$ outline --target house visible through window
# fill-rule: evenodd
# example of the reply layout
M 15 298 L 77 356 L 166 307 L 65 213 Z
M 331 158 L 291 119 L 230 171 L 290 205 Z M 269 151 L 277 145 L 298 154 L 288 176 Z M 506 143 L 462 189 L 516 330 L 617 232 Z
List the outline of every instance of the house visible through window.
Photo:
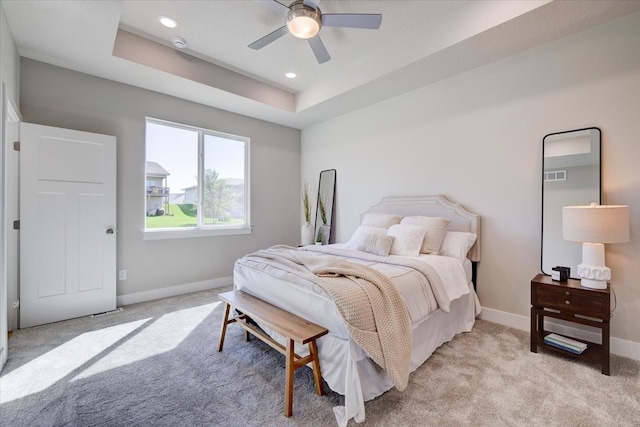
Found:
M 145 231 L 176 230 L 233 230 L 249 228 L 248 207 L 248 164 L 249 138 L 152 119 L 146 119 L 146 158 Z

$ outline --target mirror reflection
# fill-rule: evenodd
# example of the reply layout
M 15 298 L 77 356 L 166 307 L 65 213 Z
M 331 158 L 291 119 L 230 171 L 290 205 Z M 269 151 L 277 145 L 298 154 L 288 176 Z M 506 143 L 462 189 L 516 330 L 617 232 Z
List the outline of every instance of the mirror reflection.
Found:
M 315 241 L 324 245 L 331 243 L 331 227 L 333 212 L 333 208 L 335 197 L 336 169 L 327 170 L 321 171 L 319 181 L 317 202 L 315 226 Z
M 587 128 L 546 135 L 543 140 L 542 228 L 541 264 L 542 272 L 550 275 L 554 266 L 570 267 L 570 277 L 577 277 L 577 266 L 581 261 L 581 245 L 574 242 L 564 240 L 562 236 L 562 206 L 588 205 L 592 202 L 601 203 L 601 133 L 599 128 Z

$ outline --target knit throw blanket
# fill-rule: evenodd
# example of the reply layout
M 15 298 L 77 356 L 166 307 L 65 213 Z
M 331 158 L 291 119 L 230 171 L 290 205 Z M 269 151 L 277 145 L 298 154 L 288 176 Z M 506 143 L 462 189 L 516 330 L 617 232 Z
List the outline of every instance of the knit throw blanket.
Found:
M 305 277 L 325 290 L 333 300 L 354 341 L 364 349 L 377 364 L 386 370 L 395 387 L 401 392 L 407 387 L 410 368 L 412 345 L 412 334 L 410 317 L 404 302 L 397 289 L 387 277 L 375 269 L 334 256 L 315 254 L 284 246 L 277 246 L 248 255 L 244 259 L 259 259 L 300 273 L 306 269 Z

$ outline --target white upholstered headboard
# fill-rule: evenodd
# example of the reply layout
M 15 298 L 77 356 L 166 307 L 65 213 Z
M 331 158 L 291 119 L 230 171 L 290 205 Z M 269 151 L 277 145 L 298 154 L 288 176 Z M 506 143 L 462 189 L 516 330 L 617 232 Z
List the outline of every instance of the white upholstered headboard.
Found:
M 435 195 L 431 196 L 415 196 L 385 197 L 377 204 L 369 208 L 366 212 L 361 215 L 361 222 L 365 214 L 370 213 L 377 213 L 396 214 L 406 216 L 421 216 L 444 217 L 450 219 L 451 223 L 448 225 L 447 230 L 454 231 L 462 231 L 471 232 L 477 235 L 476 242 L 469 252 L 468 257 L 471 261 L 476 262 L 480 261 L 480 216 L 469 211 L 461 205 L 451 202 L 442 195 Z

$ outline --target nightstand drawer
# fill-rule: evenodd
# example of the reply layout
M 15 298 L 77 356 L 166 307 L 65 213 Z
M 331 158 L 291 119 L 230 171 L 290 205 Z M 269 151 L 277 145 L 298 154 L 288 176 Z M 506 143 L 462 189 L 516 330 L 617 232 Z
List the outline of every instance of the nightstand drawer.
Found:
M 582 315 L 600 318 L 604 315 L 604 299 L 598 296 L 585 295 L 577 294 L 569 290 L 558 290 L 542 289 L 538 288 L 535 293 L 535 299 L 532 305 L 538 305 L 561 310 L 579 311 Z

